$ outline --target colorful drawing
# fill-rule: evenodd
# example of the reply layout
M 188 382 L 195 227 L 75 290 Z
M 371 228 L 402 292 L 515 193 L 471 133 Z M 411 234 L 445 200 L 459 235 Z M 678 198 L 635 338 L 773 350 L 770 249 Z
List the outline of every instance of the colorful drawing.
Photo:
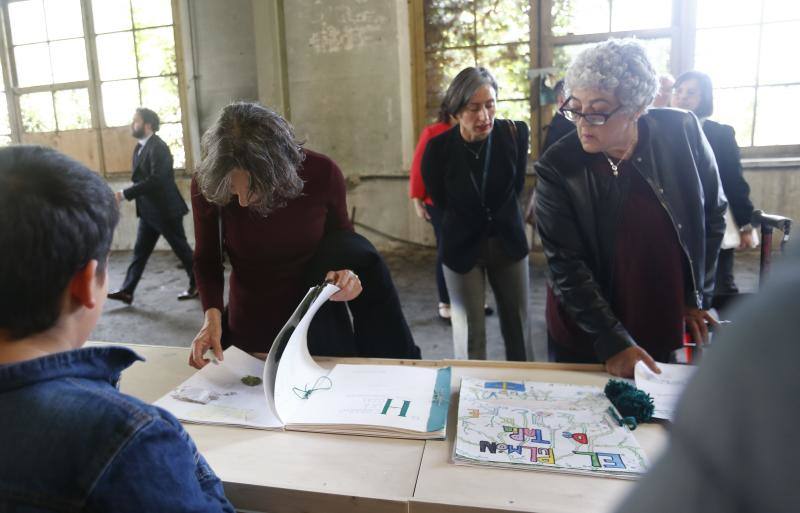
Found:
M 503 381 L 497 381 L 495 382 L 486 382 L 483 388 L 490 389 L 499 389 L 504 392 L 511 391 L 521 392 L 525 392 L 525 387 L 524 383 L 509 382 Z
M 460 394 L 457 433 L 454 456 L 455 463 L 533 469 L 538 469 L 603 476 L 632 478 L 646 471 L 648 463 L 644 453 L 629 428 L 610 421 L 606 411 L 610 405 L 601 388 L 572 385 L 529 382 L 515 384 L 525 392 L 503 394 L 503 383 L 508 383 L 504 390 L 511 390 L 509 382 L 462 378 Z M 497 391 L 495 397 L 487 398 L 488 387 Z

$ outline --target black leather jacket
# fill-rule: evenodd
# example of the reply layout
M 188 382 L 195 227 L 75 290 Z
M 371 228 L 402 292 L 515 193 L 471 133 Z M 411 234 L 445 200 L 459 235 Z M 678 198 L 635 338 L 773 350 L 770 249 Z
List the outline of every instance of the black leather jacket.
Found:
M 537 174 L 536 199 L 537 226 L 548 263 L 548 280 L 557 298 L 581 329 L 595 337 L 595 351 L 601 361 L 636 343 L 610 308 L 616 222 L 599 223 L 599 218 L 617 220 L 625 199 L 605 182 L 616 178 L 600 176 L 589 169 L 590 154 L 583 151 L 577 133 L 572 133 L 555 143 L 535 165 Z M 725 228 L 724 215 L 727 204 L 721 188 L 714 156 L 694 114 L 671 109 L 652 109 L 639 119 L 639 140 L 631 159 L 634 168 L 643 176 L 670 217 L 692 275 L 687 278 L 687 305 L 699 308 L 709 307 L 713 293 L 717 256 Z

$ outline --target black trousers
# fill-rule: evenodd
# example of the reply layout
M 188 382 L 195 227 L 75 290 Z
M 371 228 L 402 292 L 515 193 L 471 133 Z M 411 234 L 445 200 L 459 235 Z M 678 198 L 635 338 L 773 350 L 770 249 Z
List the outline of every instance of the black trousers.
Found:
M 430 217 L 437 243 L 436 276 L 437 287 L 439 296 L 439 302 L 447 304 L 450 304 L 450 300 L 449 295 L 445 281 L 443 269 L 442 254 L 440 241 L 441 229 L 444 213 L 442 210 L 432 205 L 426 205 L 424 206 Z
M 718 259 L 716 279 L 715 290 L 715 295 L 729 295 L 738 293 L 738 288 L 735 283 L 734 278 L 734 254 L 735 248 L 725 249 L 720 250 Z
M 182 223 L 182 216 L 163 220 L 158 223 L 152 223 L 142 218 L 139 219 L 138 231 L 134 248 L 133 259 L 127 270 L 126 276 L 121 290 L 128 293 L 133 294 L 140 280 L 148 260 L 160 236 L 164 236 L 170 246 L 182 263 L 189 277 L 190 287 L 194 287 L 195 283 L 193 271 L 193 251 L 188 243 Z

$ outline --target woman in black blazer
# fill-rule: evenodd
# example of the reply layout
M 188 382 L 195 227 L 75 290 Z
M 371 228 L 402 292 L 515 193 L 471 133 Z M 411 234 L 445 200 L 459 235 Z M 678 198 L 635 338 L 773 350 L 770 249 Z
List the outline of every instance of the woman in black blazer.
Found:
M 434 203 L 444 212 L 440 242 L 446 283 L 451 298 L 455 358 L 486 359 L 486 347 L 484 301 L 487 275 L 496 298 L 507 359 L 523 361 L 533 356 L 530 350 L 527 308 L 528 286 L 528 245 L 518 198 L 523 189 L 528 150 L 529 130 L 524 122 L 495 119 L 497 84 L 487 69 L 470 67 L 461 71 L 451 83 L 444 100 L 459 124 L 429 141 L 422 162 L 422 173 L 426 188 Z
M 728 200 L 730 212 L 740 236 L 740 242 L 737 246 L 729 244 L 724 240 L 719 255 L 716 279 L 715 295 L 727 295 L 739 293 L 733 276 L 734 250 L 748 248 L 753 245 L 753 229 L 750 223 L 753 210 L 753 205 L 749 197 L 750 189 L 743 176 L 739 148 L 735 139 L 735 132 L 731 126 L 718 123 L 708 119 L 713 112 L 713 89 L 710 77 L 704 73 L 696 71 L 689 71 L 679 76 L 675 83 L 671 106 L 694 112 L 701 121 L 704 133 L 716 157 L 721 184 Z

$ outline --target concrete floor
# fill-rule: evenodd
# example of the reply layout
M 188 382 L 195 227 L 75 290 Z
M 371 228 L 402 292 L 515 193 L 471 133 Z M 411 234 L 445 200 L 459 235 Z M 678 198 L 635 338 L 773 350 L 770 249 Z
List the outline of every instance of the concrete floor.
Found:
M 176 296 L 188 286 L 188 279 L 184 271 L 177 267 L 177 258 L 170 252 L 155 252 L 151 258 L 137 290 L 133 305 L 127 306 L 119 302 L 107 300 L 102 317 L 90 339 L 94 340 L 188 347 L 202 324 L 203 314 L 198 300 L 177 301 Z M 424 358 L 433 359 L 449 358 L 453 357 L 450 326 L 438 319 L 435 281 L 433 271 L 435 252 L 426 249 L 405 248 L 384 253 L 400 295 L 406 317 Z M 530 311 L 535 360 L 546 361 L 546 332 L 544 317 L 544 259 L 539 253 L 532 257 Z M 753 291 L 757 285 L 758 253 L 754 251 L 736 255 L 736 280 L 742 292 Z M 487 342 L 489 359 L 504 360 L 505 354 L 497 316 L 487 317 Z M 109 289 L 114 290 L 120 286 L 131 257 L 131 252 L 116 252 L 111 255 L 109 269 Z M 487 301 L 493 306 L 491 295 Z

